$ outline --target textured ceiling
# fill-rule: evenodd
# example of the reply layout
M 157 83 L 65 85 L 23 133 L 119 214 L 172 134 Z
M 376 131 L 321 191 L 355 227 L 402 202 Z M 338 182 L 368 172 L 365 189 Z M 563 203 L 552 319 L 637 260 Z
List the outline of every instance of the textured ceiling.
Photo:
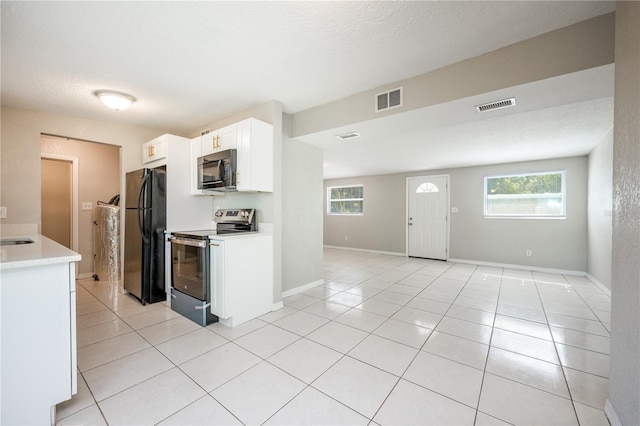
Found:
M 615 2 L 494 2 L 482 1 L 386 2 L 345 1 L 339 2 L 248 2 L 244 1 L 222 2 L 15 2 L 2 0 L 1 5 L 1 96 L 3 105 L 131 124 L 183 134 L 193 134 L 205 125 L 255 105 L 274 100 L 282 101 L 285 112 L 294 113 L 379 86 L 420 74 L 515 43 L 522 40 L 614 10 Z M 128 112 L 115 112 L 105 109 L 92 93 L 102 89 L 118 90 L 135 96 L 138 100 Z

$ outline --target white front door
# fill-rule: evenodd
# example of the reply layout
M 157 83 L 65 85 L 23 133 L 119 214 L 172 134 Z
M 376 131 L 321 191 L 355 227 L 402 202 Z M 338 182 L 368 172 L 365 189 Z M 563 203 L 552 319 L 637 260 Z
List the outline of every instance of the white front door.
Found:
M 448 186 L 448 176 L 442 175 L 440 176 L 432 176 L 408 178 L 407 182 L 408 216 L 408 256 L 436 259 L 447 260 L 447 208 Z

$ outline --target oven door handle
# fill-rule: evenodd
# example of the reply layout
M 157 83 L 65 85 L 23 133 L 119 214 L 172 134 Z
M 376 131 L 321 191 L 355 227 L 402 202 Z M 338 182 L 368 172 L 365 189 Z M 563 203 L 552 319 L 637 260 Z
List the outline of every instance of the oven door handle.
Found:
M 199 247 L 203 248 L 207 245 L 206 241 L 202 240 L 194 240 L 178 238 L 174 237 L 170 237 L 169 240 L 170 240 L 172 244 L 183 245 L 195 247 Z

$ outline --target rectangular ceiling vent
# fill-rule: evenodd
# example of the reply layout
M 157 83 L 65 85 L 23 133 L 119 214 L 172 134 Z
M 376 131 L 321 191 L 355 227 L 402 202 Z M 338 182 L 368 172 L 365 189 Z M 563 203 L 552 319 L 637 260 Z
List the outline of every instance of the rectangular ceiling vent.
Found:
M 501 109 L 515 106 L 516 104 L 515 98 L 506 99 L 474 106 L 477 112 L 484 112 Z
M 375 112 L 379 112 L 385 110 L 402 106 L 403 102 L 403 88 L 401 87 L 387 92 L 381 93 L 375 95 Z
M 210 128 L 204 130 L 202 130 L 200 134 L 202 135 L 200 136 L 203 136 L 211 132 Z
M 337 138 L 341 140 L 347 140 L 360 137 L 361 135 L 361 134 L 354 132 L 348 132 L 350 133 L 339 134 L 341 135 L 336 135 L 336 139 Z

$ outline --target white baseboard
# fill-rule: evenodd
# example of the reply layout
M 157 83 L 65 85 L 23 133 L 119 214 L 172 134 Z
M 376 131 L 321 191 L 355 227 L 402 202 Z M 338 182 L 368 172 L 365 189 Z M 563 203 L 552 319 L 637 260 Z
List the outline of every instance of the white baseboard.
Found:
M 358 248 L 347 247 L 328 245 L 324 245 L 324 248 L 335 249 L 345 250 L 350 251 L 362 252 L 387 255 L 398 256 L 407 257 L 406 253 L 391 252 L 375 250 L 366 249 Z
M 622 423 L 616 413 L 614 408 L 609 399 L 609 398 L 606 399 L 604 410 L 605 414 L 611 426 L 622 426 Z
M 586 277 L 592 282 L 606 294 L 610 297 L 611 297 L 611 290 L 594 277 L 588 273 L 587 272 Z
M 447 261 L 449 262 L 469 264 L 494 267 L 522 270 L 527 270 L 539 272 L 558 274 L 580 276 L 586 276 L 586 272 L 582 271 L 566 270 L 561 269 L 547 268 L 523 265 L 509 264 L 500 263 L 492 262 L 487 262 L 471 260 L 449 258 Z
M 282 293 L 281 297 L 283 298 L 291 296 L 305 291 L 315 287 L 324 283 L 324 279 L 322 279 L 309 283 L 305 284 L 283 292 Z

